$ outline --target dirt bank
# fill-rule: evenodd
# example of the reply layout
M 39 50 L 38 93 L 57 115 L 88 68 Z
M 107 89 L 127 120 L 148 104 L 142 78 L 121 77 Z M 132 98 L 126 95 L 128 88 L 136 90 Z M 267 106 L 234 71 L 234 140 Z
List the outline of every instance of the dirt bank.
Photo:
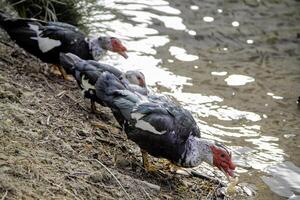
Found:
M 89 107 L 89 102 L 83 99 L 75 82 L 66 82 L 60 77 L 49 74 L 47 65 L 27 54 L 7 40 L 0 37 L 0 175 L 0 197 L 6 199 L 118 199 L 215 199 L 218 185 L 209 181 L 198 178 L 172 174 L 167 170 L 163 170 L 153 173 L 146 172 L 141 165 L 141 159 L 138 147 L 133 143 L 127 140 L 125 134 L 120 131 L 109 109 L 98 107 L 102 114 L 98 115 L 91 114 Z M 164 166 L 156 160 L 157 167 Z M 95 128 L 95 123 L 102 128 Z

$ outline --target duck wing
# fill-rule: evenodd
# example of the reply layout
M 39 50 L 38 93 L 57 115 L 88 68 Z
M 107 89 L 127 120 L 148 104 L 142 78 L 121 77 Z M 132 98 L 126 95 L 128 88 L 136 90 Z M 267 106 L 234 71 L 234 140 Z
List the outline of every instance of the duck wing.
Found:
M 117 77 L 113 74 L 109 72 L 105 72 L 101 74 L 96 83 L 96 94 L 97 96 L 106 106 L 111 108 L 114 115 L 121 126 L 123 126 L 123 122 L 130 120 L 130 114 L 135 105 L 140 101 L 140 97 L 136 94 L 128 89 L 129 86 L 124 82 L 123 82 Z
M 139 105 L 132 111 L 131 116 L 135 123 L 135 127 L 147 132 L 150 134 L 156 134 L 161 135 L 167 133 L 171 133 L 175 135 L 175 137 L 183 141 L 185 141 L 190 135 L 199 136 L 200 138 L 200 132 L 198 127 L 195 121 L 190 112 L 183 108 L 174 104 L 169 101 L 165 102 L 164 101 L 160 102 L 157 101 L 153 102 L 147 102 Z
M 2 20 L 0 20 L 1 27 L 5 29 L 8 34 L 19 46 L 35 56 L 40 57 L 42 56 L 42 52 L 39 47 L 39 44 L 37 39 L 38 31 L 42 26 L 43 28 L 43 23 L 39 22 L 39 20 L 29 19 L 16 19 L 5 17 L 7 18 L 2 18 Z

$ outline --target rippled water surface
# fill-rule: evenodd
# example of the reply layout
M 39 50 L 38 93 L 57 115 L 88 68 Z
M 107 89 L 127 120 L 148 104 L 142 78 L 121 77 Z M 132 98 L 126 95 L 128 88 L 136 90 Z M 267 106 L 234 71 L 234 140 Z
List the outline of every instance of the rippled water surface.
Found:
M 295 0 L 230 0 L 226 1 L 216 0 L 199 1 L 195 0 L 176 1 L 150 0 L 98 0 L 85 4 L 88 14 L 84 20 L 90 29 L 92 34 L 106 34 L 121 38 L 129 49 L 129 59 L 125 60 L 114 54 L 105 57 L 104 61 L 117 66 L 124 70 L 133 69 L 139 69 L 145 74 L 147 83 L 155 90 L 173 96 L 185 107 L 191 111 L 199 124 L 203 137 L 214 139 L 223 142 L 234 150 L 234 158 L 239 167 L 237 171 L 240 177 L 240 182 L 252 183 L 258 188 L 257 199 L 300 199 L 300 139 L 299 135 L 300 121 L 300 112 L 295 101 L 300 94 L 300 2 Z

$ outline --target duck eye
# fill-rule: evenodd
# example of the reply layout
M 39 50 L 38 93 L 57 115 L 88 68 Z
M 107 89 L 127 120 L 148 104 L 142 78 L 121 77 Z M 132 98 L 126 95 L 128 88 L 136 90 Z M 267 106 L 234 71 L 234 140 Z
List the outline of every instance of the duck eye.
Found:
M 225 157 L 225 154 L 223 154 L 219 155 L 223 158 Z

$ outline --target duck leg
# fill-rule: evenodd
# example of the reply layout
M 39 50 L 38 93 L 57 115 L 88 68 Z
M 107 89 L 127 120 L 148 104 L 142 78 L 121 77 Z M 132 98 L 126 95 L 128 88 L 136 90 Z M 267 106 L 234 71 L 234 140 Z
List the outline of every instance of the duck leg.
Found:
M 57 76 L 61 76 L 62 75 L 60 71 L 58 66 L 54 64 L 52 64 L 51 66 L 50 64 L 50 69 L 51 73 L 57 75 Z
M 96 103 L 95 101 L 91 99 L 90 103 L 91 101 L 91 111 L 93 114 L 97 114 L 103 117 L 106 113 L 101 111 L 97 110 Z M 107 119 L 109 118 L 105 117 L 102 119 L 109 120 Z
M 148 159 L 149 157 L 148 152 L 142 149 L 141 150 L 143 162 L 143 165 L 146 170 L 146 171 L 151 172 L 157 171 L 157 169 L 155 168 L 156 167 L 150 164 Z
M 171 172 L 176 172 L 176 171 L 181 169 L 182 168 L 178 166 L 165 159 L 159 159 L 158 161 L 162 166 L 163 164 L 163 169 L 166 170 L 170 171 Z
M 167 164 L 168 171 L 169 170 L 171 172 L 175 172 L 176 174 L 177 171 L 182 169 L 182 168 L 170 162 Z
M 68 75 L 67 74 L 65 70 L 64 70 L 62 66 L 54 64 L 50 66 L 52 67 L 52 73 L 56 75 L 62 75 L 65 80 L 71 81 L 73 80 L 72 76 Z
M 91 100 L 91 109 L 92 113 L 96 114 L 98 112 L 96 106 L 95 101 Z
M 58 65 L 58 68 L 62 75 L 64 79 L 68 81 L 72 81 L 73 79 L 73 77 L 67 74 L 64 68 L 60 65 Z

